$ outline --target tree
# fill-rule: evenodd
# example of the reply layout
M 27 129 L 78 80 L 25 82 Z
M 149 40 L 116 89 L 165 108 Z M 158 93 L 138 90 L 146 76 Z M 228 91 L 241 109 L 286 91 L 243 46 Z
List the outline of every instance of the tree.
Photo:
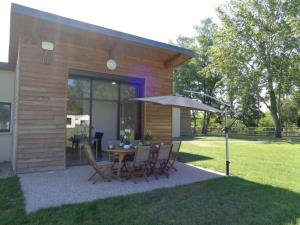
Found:
M 215 45 L 213 50 L 214 58 L 213 64 L 222 73 L 226 75 L 227 87 L 233 86 L 233 89 L 237 87 L 243 88 L 252 83 L 255 83 L 255 93 L 249 93 L 250 98 L 259 93 L 261 98 L 258 100 L 264 102 L 270 111 L 276 128 L 275 136 L 281 138 L 282 116 L 281 107 L 283 95 L 290 93 L 295 87 L 299 74 L 300 51 L 299 46 L 300 41 L 299 37 L 300 27 L 300 1 L 294 0 L 232 0 L 229 4 L 219 7 L 218 12 L 222 25 L 216 36 Z
M 209 18 L 201 22 L 200 26 L 196 26 L 194 27 L 197 33 L 195 37 L 190 38 L 182 36 L 179 36 L 176 41 L 177 45 L 187 48 L 192 49 L 195 53 L 195 57 L 184 64 L 175 69 L 174 74 L 175 92 L 182 95 L 191 97 L 192 95 L 188 93 L 184 92 L 184 90 L 202 91 L 203 92 L 210 95 L 215 96 L 218 91 L 219 83 L 221 79 L 220 75 L 214 72 L 214 70 L 209 70 L 208 67 L 211 62 L 210 48 L 213 46 L 213 33 L 216 28 L 216 24 Z M 204 112 L 204 116 L 202 132 L 203 134 L 207 134 L 207 130 L 211 117 L 211 113 Z M 203 103 L 211 105 L 216 103 L 212 100 L 206 97 L 200 96 L 196 97 L 200 97 Z M 196 125 L 196 112 L 193 112 L 194 122 Z

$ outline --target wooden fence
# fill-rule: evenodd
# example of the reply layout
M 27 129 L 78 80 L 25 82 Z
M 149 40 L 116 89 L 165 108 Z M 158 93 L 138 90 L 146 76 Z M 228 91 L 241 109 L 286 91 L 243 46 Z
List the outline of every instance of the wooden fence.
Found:
M 232 128 L 230 131 L 230 135 L 243 136 L 275 136 L 275 127 L 246 127 L 244 128 Z M 282 130 L 282 136 L 285 137 L 300 137 L 300 127 L 283 127 Z M 220 135 L 224 135 L 224 133 L 221 128 L 217 127 L 209 127 L 208 130 L 208 135 L 214 135 L 218 136 Z M 201 134 L 202 128 L 200 127 L 196 127 L 196 129 L 192 128 L 193 134 L 196 135 Z

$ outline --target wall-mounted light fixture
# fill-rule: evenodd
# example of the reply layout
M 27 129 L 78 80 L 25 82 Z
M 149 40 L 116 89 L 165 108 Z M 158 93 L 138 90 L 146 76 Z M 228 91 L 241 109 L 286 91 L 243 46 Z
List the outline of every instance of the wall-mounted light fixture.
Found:
M 42 41 L 42 42 L 41 46 L 44 51 L 43 58 L 43 63 L 46 64 L 50 64 L 50 60 L 52 55 L 52 53 L 54 49 L 54 43 L 46 41 Z
M 113 71 L 114 70 L 117 68 L 117 64 L 115 60 L 113 59 L 108 59 L 106 64 L 108 69 Z

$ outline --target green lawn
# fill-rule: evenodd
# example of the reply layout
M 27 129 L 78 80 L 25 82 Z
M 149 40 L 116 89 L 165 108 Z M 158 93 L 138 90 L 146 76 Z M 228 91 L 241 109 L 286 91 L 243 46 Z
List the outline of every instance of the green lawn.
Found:
M 36 213 L 28 215 L 24 214 L 24 200 L 16 177 L 0 180 L 0 224 L 102 224 L 106 225 L 111 224 L 179 224 L 185 225 L 200 224 L 207 225 L 211 224 L 262 225 L 270 224 L 279 225 L 296 224 L 300 225 L 300 142 L 295 139 L 278 141 L 271 139 L 238 139 L 231 140 L 230 145 L 232 177 L 218 179 L 200 183 L 128 196 L 105 199 L 82 204 L 76 204 L 42 210 Z M 199 166 L 224 172 L 225 165 L 224 160 L 225 156 L 223 139 L 215 137 L 208 138 L 186 139 L 183 144 L 180 160 Z
M 253 138 L 244 139 L 239 138 L 229 140 L 231 168 L 231 174 L 238 177 L 251 181 L 283 188 L 300 193 L 300 139 L 286 139 L 279 141 L 273 139 Z M 224 138 L 220 137 L 207 137 L 189 140 L 187 139 L 183 142 L 182 149 L 182 153 L 180 157 L 180 160 L 194 165 L 211 169 L 218 171 L 225 172 L 225 149 Z

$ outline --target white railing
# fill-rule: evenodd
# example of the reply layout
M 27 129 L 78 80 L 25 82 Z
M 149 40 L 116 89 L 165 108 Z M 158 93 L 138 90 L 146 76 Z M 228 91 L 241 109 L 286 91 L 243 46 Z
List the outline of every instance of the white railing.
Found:
M 275 127 L 247 127 L 243 128 L 232 128 L 230 131 L 230 135 L 251 136 L 274 136 L 275 134 Z M 285 137 L 300 137 L 300 127 L 283 127 L 282 130 L 282 136 Z M 209 126 L 207 135 L 223 135 L 224 133 L 221 128 L 217 127 L 210 127 Z M 202 127 L 196 127 L 196 129 L 195 130 L 193 126 L 192 130 L 194 135 L 200 135 L 202 132 Z

